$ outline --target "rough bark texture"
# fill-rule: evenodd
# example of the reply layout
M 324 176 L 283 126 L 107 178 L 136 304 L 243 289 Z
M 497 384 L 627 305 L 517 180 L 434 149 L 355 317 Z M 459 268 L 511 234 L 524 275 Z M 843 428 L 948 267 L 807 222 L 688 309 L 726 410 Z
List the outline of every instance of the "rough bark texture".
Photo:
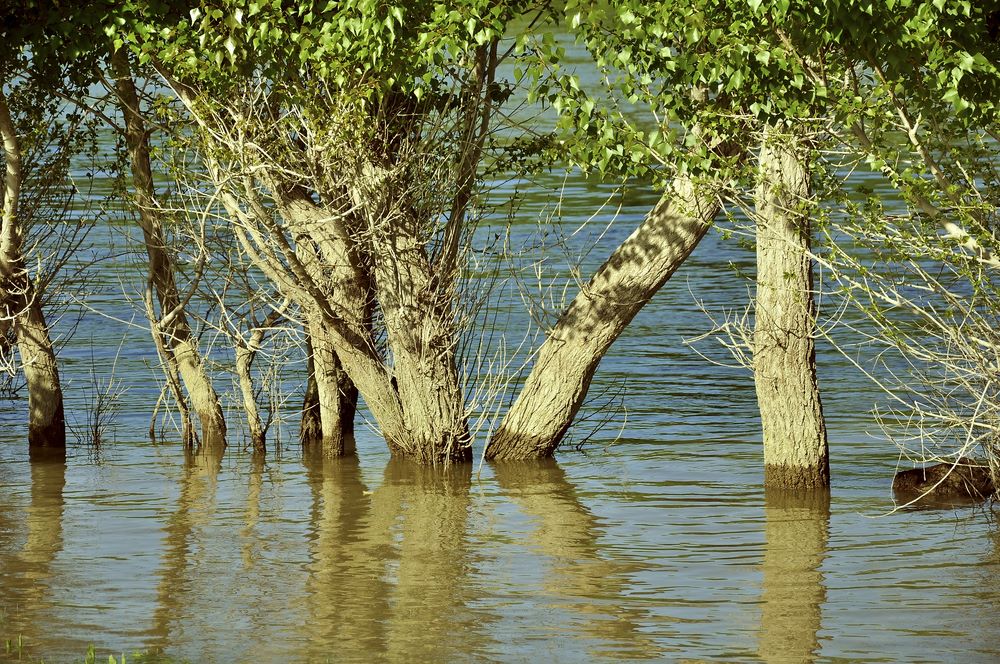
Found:
M 29 416 L 28 447 L 52 447 L 64 450 L 66 443 L 64 407 L 57 362 L 45 319 L 37 298 L 32 298 L 14 320 L 19 352 L 28 390 Z
M 805 147 L 792 138 L 768 132 L 760 151 L 760 181 L 756 196 L 757 218 L 757 280 L 753 368 L 763 434 L 766 487 L 804 488 L 829 486 L 829 471 L 827 439 L 816 372 L 814 331 L 816 310 L 813 294 L 812 262 L 809 256 L 811 195 Z
M 421 231 L 421 220 L 406 209 L 407 182 L 395 182 L 391 174 L 371 166 L 363 187 L 351 193 L 355 203 L 366 207 L 370 232 L 375 290 L 382 313 L 393 360 L 393 389 L 401 409 L 403 437 L 397 439 L 399 453 L 425 464 L 446 464 L 471 460 L 471 439 L 455 355 L 456 331 L 451 309 L 444 300 L 447 290 L 438 286 Z
M 132 165 L 134 192 L 149 263 L 148 279 L 152 283 L 159 305 L 158 320 L 151 321 L 153 333 L 161 335 L 169 351 L 164 358 L 168 371 L 173 371 L 172 362 L 181 377 L 193 409 L 200 419 L 203 445 L 225 446 L 226 427 L 220 400 L 213 386 L 198 349 L 197 340 L 192 333 L 176 283 L 172 258 L 167 250 L 164 231 L 155 206 L 153 182 L 149 153 L 148 136 L 143 119 L 139 112 L 139 100 L 132 77 L 127 54 L 121 49 L 112 54 L 112 64 L 116 80 L 116 91 L 126 126 L 125 137 Z
M 44 447 L 64 449 L 66 443 L 64 409 L 57 362 L 48 329 L 33 282 L 27 271 L 23 251 L 23 230 L 18 214 L 18 206 L 23 178 L 20 147 L 6 98 L 0 88 L 0 133 L 2 137 L 4 153 L 4 177 L 2 203 L 2 225 L 0 229 L 0 317 L 8 321 L 12 320 L 28 391 L 29 409 L 28 436 L 29 449 Z
M 765 543 L 762 570 L 761 626 L 758 655 L 763 662 L 811 662 L 815 660 L 819 647 L 818 632 L 822 624 L 822 607 L 826 600 L 822 566 L 827 550 L 830 513 L 830 493 L 824 488 L 802 491 L 789 491 L 768 487 L 765 492 Z
M 638 228 L 613 253 L 575 298 L 547 336 L 520 393 L 487 447 L 486 457 L 493 460 L 511 460 L 547 457 L 554 453 L 583 402 L 593 376 L 604 354 L 640 310 L 688 257 L 703 237 L 720 208 L 715 192 L 679 177 Z
M 320 425 L 320 436 L 319 441 L 324 457 L 339 457 L 356 453 L 354 423 L 358 391 L 341 365 L 335 349 L 334 341 L 321 318 L 314 318 L 310 323 L 311 356 L 312 376 L 315 385 Z
M 262 454 L 266 452 L 266 433 L 258 408 L 251 370 L 255 353 L 251 348 L 237 346 L 235 350 L 236 358 L 236 370 L 241 395 L 246 415 L 247 423 L 251 446 L 255 454 Z
M 314 449 L 322 441 L 322 424 L 320 418 L 320 411 L 318 389 L 314 367 L 312 343 L 307 333 L 306 335 L 307 382 L 303 398 L 302 412 L 300 422 L 299 440 L 304 449 Z

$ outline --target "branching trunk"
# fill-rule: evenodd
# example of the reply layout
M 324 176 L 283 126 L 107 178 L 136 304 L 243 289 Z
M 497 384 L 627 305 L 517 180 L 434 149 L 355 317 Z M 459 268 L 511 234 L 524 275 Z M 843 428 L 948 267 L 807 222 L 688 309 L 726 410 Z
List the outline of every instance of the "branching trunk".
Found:
M 394 177 L 373 167 L 364 189 L 352 193 L 357 204 L 368 207 L 375 289 L 382 312 L 393 360 L 394 387 L 402 409 L 403 425 L 408 436 L 399 444 L 404 455 L 426 464 L 446 464 L 471 460 L 471 441 L 455 355 L 456 333 L 449 306 L 443 306 L 436 289 L 433 269 L 420 234 L 420 222 L 405 210 L 406 182 L 396 182 Z
M 494 460 L 514 460 L 552 456 L 585 399 L 592 378 L 604 354 L 640 310 L 688 257 L 703 237 L 720 208 L 715 192 L 679 177 L 638 228 L 615 251 L 574 299 L 547 336 L 520 393 L 488 445 L 485 457 Z
M 125 136 L 132 164 L 134 192 L 149 262 L 149 279 L 153 285 L 160 309 L 158 319 L 151 322 L 154 334 L 162 335 L 164 344 L 171 352 L 164 355 L 167 363 L 176 362 L 176 367 L 167 366 L 166 371 L 176 371 L 181 377 L 193 409 L 200 419 L 203 445 L 225 446 L 226 427 L 221 404 L 199 352 L 197 340 L 192 332 L 185 313 L 185 303 L 180 296 L 176 283 L 172 259 L 167 249 L 162 222 L 156 210 L 147 132 L 139 108 L 139 102 L 126 51 L 118 50 L 113 53 L 111 60 L 116 80 L 116 90 L 126 127 Z
M 29 449 L 46 447 L 64 449 L 66 443 L 64 409 L 56 357 L 48 329 L 33 282 L 27 271 L 23 251 L 23 234 L 18 215 L 18 206 L 23 176 L 20 147 L 6 98 L 0 88 L 0 133 L 2 137 L 5 163 L 2 205 L 2 226 L 0 230 L 0 317 L 13 323 L 22 365 L 25 375 L 29 400 L 29 420 L 28 437 Z
M 753 368 L 763 433 L 766 487 L 808 488 L 829 486 L 829 471 L 827 438 L 816 372 L 814 331 L 816 310 L 813 294 L 812 262 L 809 256 L 811 196 L 805 146 L 793 138 L 770 131 L 765 134 L 760 154 L 760 181 L 756 196 L 757 218 L 757 282 Z

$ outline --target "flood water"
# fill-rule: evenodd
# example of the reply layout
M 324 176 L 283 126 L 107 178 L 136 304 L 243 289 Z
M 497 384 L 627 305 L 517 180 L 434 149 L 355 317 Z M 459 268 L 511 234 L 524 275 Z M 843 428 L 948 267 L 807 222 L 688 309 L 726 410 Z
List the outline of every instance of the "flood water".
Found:
M 866 412 L 879 397 L 840 356 L 826 348 L 820 356 L 832 450 L 833 492 L 793 497 L 764 492 L 752 380 L 747 373 L 710 364 L 682 343 L 707 328 L 706 318 L 691 305 L 694 292 L 713 310 L 745 302 L 745 285 L 729 267 L 752 256 L 711 234 L 659 297 L 645 310 L 603 364 L 593 394 L 625 384 L 624 407 L 580 451 L 566 450 L 556 463 L 454 468 L 445 476 L 390 459 L 381 440 L 360 426 L 359 457 L 335 462 L 304 458 L 289 427 L 265 459 L 253 459 L 235 439 L 224 459 L 188 458 L 173 439 L 153 445 L 144 435 L 157 389 L 146 336 L 89 314 L 66 350 L 67 388 L 78 416 L 91 365 L 107 369 L 123 333 L 130 341 L 120 353 L 118 371 L 129 387 L 112 444 L 96 459 L 82 447 L 73 448 L 68 464 L 29 463 L 23 436 L 23 402 L 4 406 L 0 467 L 0 625 L 3 639 L 20 638 L 22 659 L 79 660 L 92 643 L 99 654 L 145 651 L 187 661 L 770 661 L 995 661 L 1000 655 L 1000 541 L 986 509 L 893 512 L 889 486 L 898 456 Z M 607 242 L 616 242 L 649 201 L 637 199 Z M 126 306 L 111 296 L 105 306 Z
M 67 463 L 28 462 L 23 401 L 0 403 L 0 639 L 15 642 L 0 660 L 80 661 L 92 643 L 100 657 L 142 650 L 175 661 L 345 662 L 858 661 L 990 662 L 1000 659 L 1000 541 L 990 508 L 893 511 L 890 483 L 899 456 L 868 413 L 880 396 L 840 354 L 823 344 L 818 355 L 831 441 L 832 491 L 792 496 L 763 491 L 759 425 L 750 373 L 713 364 L 683 343 L 711 327 L 694 299 L 716 314 L 746 305 L 747 283 L 735 269 L 751 272 L 753 255 L 713 232 L 613 348 L 594 381 L 592 416 L 610 413 L 610 421 L 579 450 L 565 449 L 553 463 L 453 468 L 443 475 L 390 459 L 383 441 L 359 424 L 359 457 L 331 462 L 304 456 L 294 437 L 294 393 L 264 459 L 251 457 L 237 431 L 224 458 L 187 457 L 173 434 L 153 445 L 146 434 L 159 386 L 149 333 L 125 325 L 142 313 L 122 295 L 141 290 L 142 268 L 125 260 L 93 270 L 89 285 L 98 295 L 61 354 L 71 422 L 81 423 L 93 372 L 105 378 L 113 368 L 126 389 L 113 438 L 97 458 L 82 445 L 72 449 Z M 588 262 L 591 266 L 628 234 L 656 196 L 634 192 Z M 564 200 L 565 228 L 573 229 L 605 199 L 609 191 L 584 182 L 568 182 Z M 516 346 L 528 318 L 510 285 L 499 318 Z M 549 199 L 527 200 L 513 235 L 526 243 Z M 138 249 L 122 232 L 100 228 L 94 246 Z M 698 347 L 718 362 L 729 358 L 709 341 Z M 303 378 L 304 366 L 290 366 L 291 384 Z M 577 441 L 592 429 L 593 418 L 576 431 Z M 71 315 L 56 328 L 68 333 Z

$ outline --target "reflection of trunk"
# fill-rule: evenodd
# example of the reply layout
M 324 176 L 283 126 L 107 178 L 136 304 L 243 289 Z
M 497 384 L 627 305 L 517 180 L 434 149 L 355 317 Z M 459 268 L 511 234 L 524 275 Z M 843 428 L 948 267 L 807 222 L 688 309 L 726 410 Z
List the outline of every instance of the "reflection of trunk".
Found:
M 809 257 L 810 237 L 809 213 L 811 198 L 808 167 L 804 157 L 806 147 L 794 139 L 769 132 L 761 148 L 760 159 L 761 180 L 757 192 L 757 284 L 753 367 L 763 434 L 766 485 L 803 488 L 829 486 L 829 472 L 827 442 L 816 372 L 814 330 L 816 309 L 813 297 L 812 263 Z
M 126 128 L 125 137 L 132 163 L 134 193 L 149 263 L 149 281 L 153 285 L 159 305 L 158 320 L 151 321 L 154 333 L 162 336 L 167 371 L 180 374 L 194 410 L 200 419 L 203 443 L 224 448 L 226 428 L 221 404 L 204 365 L 185 313 L 185 303 L 181 298 L 176 284 L 172 259 L 167 249 L 162 221 L 156 210 L 147 131 L 139 111 L 139 100 L 131 74 L 127 53 L 123 49 L 113 52 L 111 61 L 116 79 L 116 89 Z
M 213 454 L 195 454 L 185 450 L 184 469 L 176 508 L 164 527 L 162 563 L 158 572 L 157 602 L 152 619 L 152 630 L 155 641 L 150 644 L 151 654 L 160 655 L 174 644 L 174 630 L 182 630 L 189 604 L 197 595 L 197 584 L 190 578 L 191 571 L 205 564 L 208 553 L 200 531 L 215 512 L 217 478 L 221 465 L 221 457 Z
M 528 538 L 546 558 L 549 568 L 543 576 L 550 601 L 549 610 L 565 607 L 584 617 L 585 637 L 596 638 L 613 648 L 614 657 L 621 660 L 654 659 L 661 655 L 655 643 L 643 636 L 641 628 L 646 619 L 642 611 L 629 607 L 626 597 L 629 587 L 626 565 L 613 560 L 605 560 L 599 554 L 601 529 L 596 519 L 578 499 L 574 488 L 566 479 L 564 471 L 551 458 L 534 461 L 496 464 L 494 468 L 499 485 L 525 515 L 534 521 L 535 528 Z M 552 606 L 553 599 L 559 601 L 560 605 Z
M 700 241 L 719 209 L 715 193 L 686 179 L 679 178 L 633 234 L 621 244 L 574 299 L 547 336 L 521 391 L 487 448 L 487 459 L 508 460 L 551 456 L 567 431 L 584 400 L 592 378 L 602 357 L 639 311 L 687 258 Z
M 472 464 L 454 464 L 444 472 L 416 464 L 412 460 L 395 458 L 386 467 L 383 484 L 377 489 L 373 498 L 373 525 L 377 532 L 392 537 L 393 531 L 399 532 L 397 582 L 388 621 L 386 661 L 442 662 L 459 660 L 479 651 L 480 630 L 483 620 L 467 606 L 469 558 L 467 536 Z M 428 622 L 434 623 L 434 638 L 428 638 Z
M 334 652 L 340 661 L 363 661 L 380 660 L 385 650 L 385 619 L 390 611 L 389 598 L 390 586 L 386 578 L 386 555 L 392 532 L 376 533 L 370 526 L 371 499 L 362 480 L 358 457 L 332 458 L 324 456 L 320 450 L 303 449 L 303 458 L 312 495 L 311 521 L 309 534 L 310 562 L 306 590 L 307 619 L 302 623 L 309 645 L 307 659 L 325 662 Z M 398 513 L 398 504 L 392 511 L 393 520 Z
M 29 395 L 29 418 L 28 441 L 29 447 L 65 448 L 65 425 L 62 394 L 55 355 L 48 329 L 33 282 L 26 268 L 22 245 L 24 229 L 19 226 L 18 207 L 23 176 L 20 147 L 6 98 L 0 88 L 0 133 L 3 143 L 5 168 L 2 196 L 2 227 L 0 231 L 0 317 L 14 321 L 14 328 Z
M 819 645 L 817 635 L 821 625 L 821 608 L 826 596 L 821 567 L 826 554 L 830 513 L 829 509 L 830 497 L 828 488 L 791 492 L 768 487 L 765 497 L 765 545 L 763 565 L 763 588 L 761 606 L 761 630 L 759 642 L 759 657 L 766 662 L 811 662 L 816 658 Z
M 14 611 L 0 622 L 5 637 L 23 635 L 23 643 L 33 650 L 22 653 L 25 659 L 34 661 L 46 645 L 44 641 L 49 634 L 45 629 L 53 625 L 45 617 L 53 615 L 50 592 L 52 588 L 64 587 L 63 579 L 53 579 L 53 562 L 63 549 L 63 517 L 65 504 L 64 495 L 66 466 L 63 458 L 34 460 L 30 463 L 30 503 L 17 529 L 27 534 L 19 555 L 0 561 L 0 587 L 3 591 L 0 608 Z

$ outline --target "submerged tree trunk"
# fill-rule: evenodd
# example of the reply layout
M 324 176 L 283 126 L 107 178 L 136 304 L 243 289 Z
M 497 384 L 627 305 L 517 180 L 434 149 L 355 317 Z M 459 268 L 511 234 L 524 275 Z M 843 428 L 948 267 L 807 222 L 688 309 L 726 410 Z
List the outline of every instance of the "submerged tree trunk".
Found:
M 753 361 L 754 375 L 763 435 L 766 486 L 789 488 L 809 488 L 829 486 L 829 471 L 827 438 L 816 372 L 814 331 L 816 310 L 813 294 L 812 262 L 810 258 L 810 212 L 813 207 L 806 154 L 808 148 L 795 138 L 767 131 L 760 152 L 760 181 L 756 195 L 757 221 L 757 282 Z
M 552 456 L 585 399 L 592 378 L 604 354 L 640 310 L 688 257 L 703 237 L 720 208 L 715 191 L 685 178 L 678 178 L 637 229 L 620 245 L 569 305 L 543 343 L 519 396 L 505 416 L 487 447 L 486 458 L 494 460 L 514 460 Z
M 13 323 L 19 353 L 27 384 L 29 407 L 28 440 L 29 448 L 44 448 L 65 449 L 66 441 L 63 399 L 54 349 L 33 281 L 27 271 L 23 251 L 23 234 L 18 215 L 18 205 L 23 177 L 20 147 L 6 98 L 0 88 L 0 133 L 3 143 L 5 167 L 2 202 L 2 225 L 0 229 L 0 317 Z
M 307 379 L 300 421 L 299 441 L 304 448 L 310 448 L 319 444 L 322 439 L 322 425 L 320 417 L 320 410 L 318 390 L 314 367 L 312 343 L 307 332 L 305 338 L 307 369 Z
M 153 286 L 160 307 L 157 319 L 151 321 L 153 333 L 162 336 L 163 344 L 169 351 L 164 357 L 167 371 L 176 371 L 180 375 L 194 411 L 200 419 L 203 445 L 225 447 L 226 426 L 220 401 L 199 352 L 196 338 L 192 333 L 185 311 L 185 303 L 180 296 L 175 279 L 173 261 L 167 249 L 162 222 L 156 211 L 147 131 L 139 111 L 139 102 L 126 51 L 119 49 L 112 54 L 111 61 L 116 81 L 116 89 L 126 128 L 125 137 L 132 164 L 134 192 L 149 263 L 149 280 Z
M 393 385 L 402 410 L 403 427 L 407 434 L 400 444 L 402 454 L 419 462 L 432 465 L 471 461 L 471 440 L 457 365 L 456 351 L 457 335 L 448 288 L 439 283 L 439 279 L 453 279 L 453 273 L 436 278 L 422 233 L 421 219 L 408 210 L 409 181 L 398 182 L 387 171 L 371 166 L 363 188 L 352 192 L 356 204 L 365 206 L 372 238 L 371 246 L 375 291 L 382 313 L 393 361 Z
M 335 343 L 321 318 L 315 317 L 310 321 L 309 334 L 311 345 L 311 378 L 314 385 L 320 425 L 319 440 L 323 455 L 331 458 L 354 454 L 356 450 L 354 432 L 354 423 L 358 391 L 341 365 L 335 349 Z

